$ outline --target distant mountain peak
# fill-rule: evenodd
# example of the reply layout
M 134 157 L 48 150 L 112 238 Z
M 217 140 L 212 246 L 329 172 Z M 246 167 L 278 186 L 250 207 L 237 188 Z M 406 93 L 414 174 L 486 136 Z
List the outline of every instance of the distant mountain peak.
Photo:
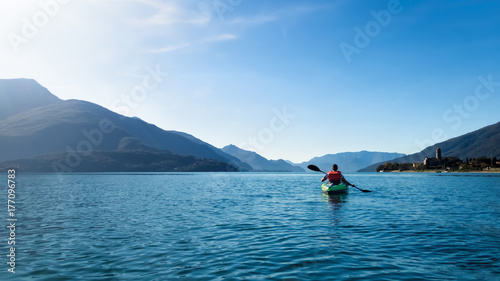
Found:
M 258 171 L 281 172 L 305 172 L 301 167 L 295 166 L 283 160 L 269 160 L 255 152 L 242 149 L 236 146 L 231 144 L 221 149 L 223 151 L 237 158 L 241 161 L 250 165 L 254 171 Z
M 323 156 L 319 157 L 315 157 L 308 161 L 301 163 L 300 166 L 305 168 L 308 164 L 313 164 L 321 168 L 330 169 L 332 164 L 338 164 L 340 171 L 345 172 L 355 172 L 365 167 L 377 162 L 391 160 L 406 155 L 399 153 L 373 152 L 364 150 L 357 152 L 344 152 L 333 154 L 327 154 Z
M 38 156 L 66 153 L 87 153 L 79 151 L 106 152 L 115 152 L 122 155 L 133 152 L 161 151 L 150 153 L 151 155 L 162 154 L 174 154 L 182 157 L 174 157 L 175 161 L 174 166 L 191 157 L 202 160 L 195 163 L 203 163 L 214 167 L 222 163 L 227 163 L 228 171 L 233 171 L 234 166 L 243 171 L 252 169 L 246 164 L 242 163 L 236 158 L 186 133 L 164 130 L 153 124 L 148 123 L 138 118 L 126 117 L 94 103 L 80 100 L 61 100 L 33 79 L 2 79 L 0 85 L 0 161 L 23 159 Z M 107 129 L 103 129 L 103 124 L 108 124 Z
M 41 85 L 36 81 L 32 79 L 19 78 L 17 79 L 0 79 L 0 100 L 4 106 L 0 112 L 0 120 L 23 112 L 27 110 L 62 101 L 58 97 L 54 95 L 47 89 Z

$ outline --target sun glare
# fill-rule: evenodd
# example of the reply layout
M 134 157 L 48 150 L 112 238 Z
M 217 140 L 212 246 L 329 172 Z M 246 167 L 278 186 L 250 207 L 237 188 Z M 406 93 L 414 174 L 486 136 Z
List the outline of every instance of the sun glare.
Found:
M 4 1 L 0 2 L 0 8 L 3 12 L 10 11 L 10 12 L 14 10 L 15 11 L 23 9 L 25 9 L 38 6 L 38 1 L 30 0 L 27 0 L 23 1 Z
M 0 1 L 0 17 L 5 20 L 14 20 L 19 18 L 20 21 L 21 16 L 41 8 L 40 4 L 36 1 L 32 0 L 28 0 L 24 1 Z M 46 2 L 51 2 L 50 0 Z M 44 3 L 43 1 L 40 2 Z

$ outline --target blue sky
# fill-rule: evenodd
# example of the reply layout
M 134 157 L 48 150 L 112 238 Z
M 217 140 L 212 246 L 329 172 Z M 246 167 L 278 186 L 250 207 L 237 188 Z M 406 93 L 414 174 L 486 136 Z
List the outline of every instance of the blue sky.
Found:
M 498 1 L 389 1 L 219 0 L 189 0 L 85 1 L 28 0 L 15 3 L 4 1 L 0 4 L 0 78 L 26 77 L 35 79 L 62 99 L 80 99 L 93 102 L 129 116 L 137 116 L 164 129 L 189 133 L 217 147 L 234 144 L 272 159 L 281 158 L 299 162 L 325 154 L 360 150 L 413 153 L 433 144 L 500 121 L 500 22 Z

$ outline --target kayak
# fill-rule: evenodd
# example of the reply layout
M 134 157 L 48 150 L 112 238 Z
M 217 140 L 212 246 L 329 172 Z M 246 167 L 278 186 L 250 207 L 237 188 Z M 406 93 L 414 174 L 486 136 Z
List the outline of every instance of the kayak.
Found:
M 323 183 L 321 187 L 322 187 L 322 191 L 325 193 L 332 194 L 340 194 L 347 193 L 348 191 L 348 186 L 344 183 L 342 183 L 338 185 L 332 185 L 327 183 Z

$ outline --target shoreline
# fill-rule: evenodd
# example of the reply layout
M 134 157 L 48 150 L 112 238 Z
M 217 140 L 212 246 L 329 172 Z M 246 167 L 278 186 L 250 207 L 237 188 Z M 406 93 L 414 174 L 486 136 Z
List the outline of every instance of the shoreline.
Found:
M 500 173 L 500 169 L 496 168 L 492 170 L 486 170 L 488 171 L 483 170 L 479 171 L 447 171 L 443 172 L 443 170 L 436 170 L 416 171 L 409 170 L 403 171 L 394 171 L 380 172 L 383 173 L 441 173 L 445 174 L 452 173 L 456 174 L 459 173 L 465 173 L 463 174 L 470 173 Z

